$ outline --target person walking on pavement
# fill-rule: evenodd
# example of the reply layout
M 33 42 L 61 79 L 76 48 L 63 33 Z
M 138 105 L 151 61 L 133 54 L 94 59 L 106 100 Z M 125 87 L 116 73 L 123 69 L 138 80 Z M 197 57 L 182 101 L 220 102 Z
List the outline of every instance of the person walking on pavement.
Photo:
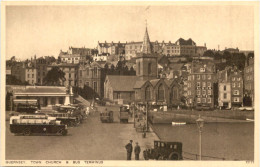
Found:
M 131 141 L 125 146 L 127 153 L 127 160 L 131 160 L 131 156 L 132 154 L 133 148 L 132 144 L 133 140 L 129 140 Z
M 138 146 L 138 142 L 136 142 L 136 145 L 134 149 L 135 155 L 135 160 L 139 160 L 139 155 L 141 151 L 141 149 L 139 145 Z

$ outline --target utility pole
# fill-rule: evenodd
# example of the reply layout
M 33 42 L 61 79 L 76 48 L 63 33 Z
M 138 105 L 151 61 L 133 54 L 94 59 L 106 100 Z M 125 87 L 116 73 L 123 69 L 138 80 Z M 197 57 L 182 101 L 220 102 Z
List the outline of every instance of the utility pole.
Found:
M 148 131 L 148 101 L 146 104 L 146 131 Z

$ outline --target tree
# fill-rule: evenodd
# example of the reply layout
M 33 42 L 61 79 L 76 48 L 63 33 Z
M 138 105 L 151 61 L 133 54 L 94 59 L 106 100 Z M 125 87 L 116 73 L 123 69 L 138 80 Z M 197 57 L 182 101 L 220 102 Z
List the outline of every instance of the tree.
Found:
M 208 50 L 204 52 L 203 56 L 206 57 L 214 57 L 214 54 L 212 50 Z
M 56 67 L 51 67 L 53 68 L 49 71 L 48 72 L 43 81 L 44 81 L 44 85 L 60 86 L 61 86 L 66 79 L 65 78 L 65 74 L 59 67 L 55 66 Z

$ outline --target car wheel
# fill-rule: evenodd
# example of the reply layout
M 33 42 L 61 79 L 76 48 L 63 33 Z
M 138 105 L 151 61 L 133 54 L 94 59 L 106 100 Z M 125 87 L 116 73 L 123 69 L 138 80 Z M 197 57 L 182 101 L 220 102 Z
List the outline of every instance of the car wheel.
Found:
M 29 136 L 31 134 L 31 130 L 28 128 L 27 128 L 23 130 L 23 135 L 25 136 Z
M 67 130 L 63 129 L 60 129 L 59 131 L 59 135 L 60 134 L 64 136 L 67 135 Z

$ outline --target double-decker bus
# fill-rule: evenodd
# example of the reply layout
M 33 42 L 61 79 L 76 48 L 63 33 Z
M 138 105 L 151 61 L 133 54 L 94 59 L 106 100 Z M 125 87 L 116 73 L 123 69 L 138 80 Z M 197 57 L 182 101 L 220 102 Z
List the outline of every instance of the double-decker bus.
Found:
M 51 117 L 47 115 L 20 115 L 16 116 L 12 116 L 10 119 L 10 129 L 11 133 L 18 134 L 22 134 L 26 136 L 28 136 L 34 133 L 53 134 L 67 135 L 68 132 L 67 125 L 61 124 L 55 117 Z

